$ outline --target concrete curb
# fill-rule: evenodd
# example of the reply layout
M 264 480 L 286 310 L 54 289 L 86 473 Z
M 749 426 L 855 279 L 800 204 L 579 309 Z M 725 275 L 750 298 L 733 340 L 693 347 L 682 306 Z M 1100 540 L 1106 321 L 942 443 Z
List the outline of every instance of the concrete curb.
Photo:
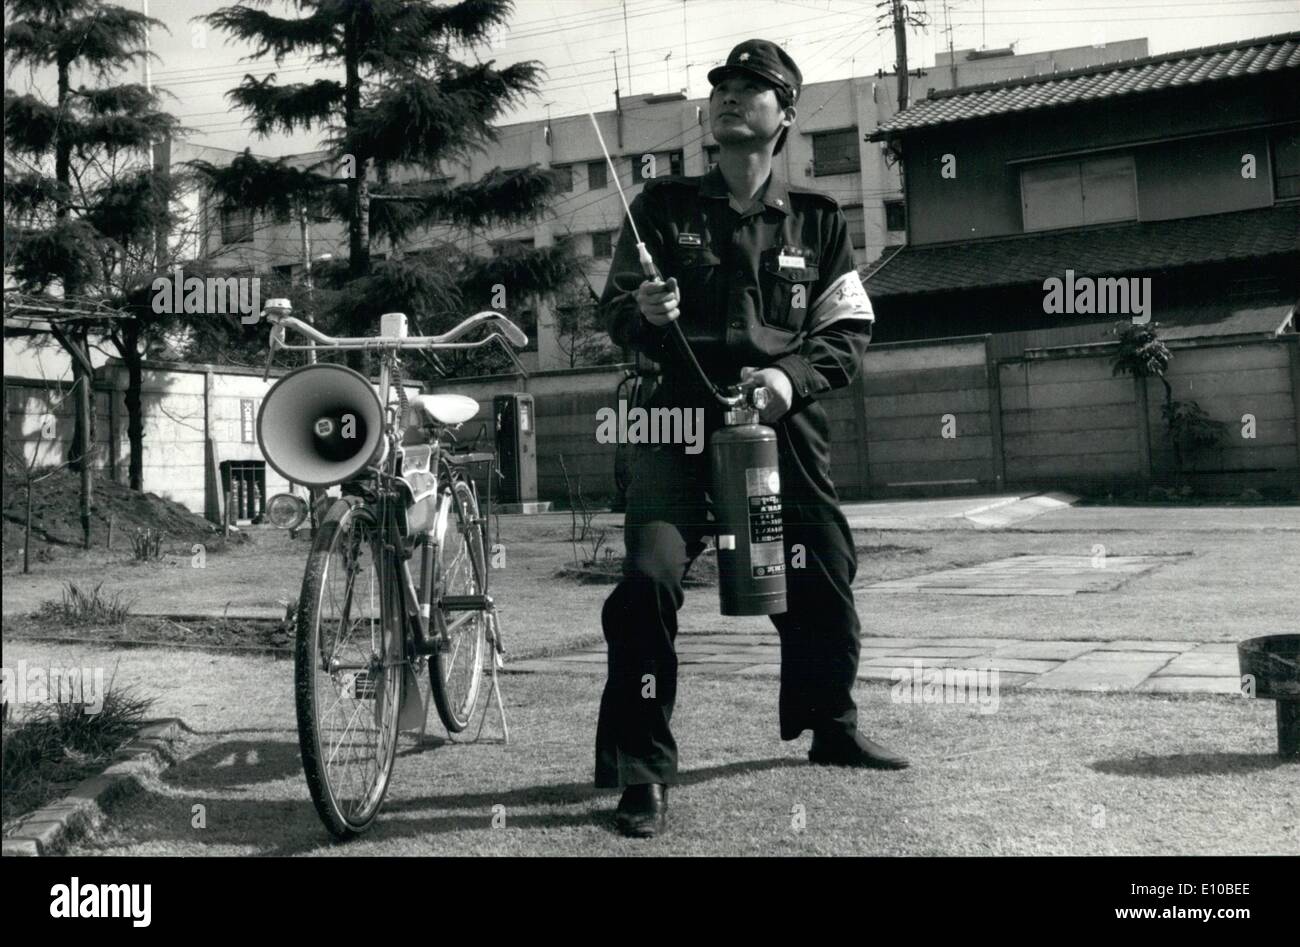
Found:
M 47 856 L 55 854 L 103 822 L 111 803 L 139 791 L 143 777 L 159 773 L 173 762 L 172 744 L 179 739 L 185 728 L 180 718 L 170 718 L 148 723 L 115 755 L 114 760 L 102 773 L 85 779 L 63 799 L 34 811 L 21 819 L 12 833 L 2 840 L 2 857 Z

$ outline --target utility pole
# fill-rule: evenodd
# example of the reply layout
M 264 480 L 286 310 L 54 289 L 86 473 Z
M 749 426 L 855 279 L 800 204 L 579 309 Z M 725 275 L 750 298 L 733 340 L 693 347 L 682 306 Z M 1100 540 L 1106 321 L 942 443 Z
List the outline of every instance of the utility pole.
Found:
M 150 157 L 153 172 L 160 180 L 169 172 L 171 156 L 171 143 L 169 137 L 162 140 L 151 142 Z M 157 271 L 164 266 L 166 261 L 168 236 L 166 225 L 162 222 L 164 207 L 160 207 L 159 219 L 155 222 L 154 235 L 154 267 Z M 143 63 L 144 83 L 146 92 L 152 93 L 152 56 L 150 38 L 150 27 L 147 20 L 144 26 L 144 54 Z M 149 16 L 149 0 L 141 0 L 142 12 L 145 17 Z M 171 189 L 165 188 L 165 193 Z
M 618 146 L 621 152 L 623 146 L 623 121 L 621 105 L 621 97 L 619 85 L 619 77 L 617 65 L 617 50 L 611 50 L 614 62 L 615 80 L 615 104 L 617 135 Z
M 687 19 L 686 4 L 687 0 L 682 0 L 683 28 L 683 42 L 684 46 L 683 61 L 685 65 L 685 81 L 686 85 L 685 89 L 688 99 L 690 95 L 690 78 L 689 71 L 690 67 L 689 58 L 689 46 L 687 30 Z
M 898 87 L 898 112 L 904 111 L 908 105 L 908 90 L 907 42 L 905 17 L 906 13 L 901 0 L 892 0 L 892 9 L 893 27 L 896 51 L 896 72 Z
M 625 47 L 629 88 L 629 95 L 632 95 L 631 76 L 630 53 L 630 42 L 627 17 L 627 0 L 622 0 L 622 12 L 625 31 Z
M 951 23 L 949 12 L 948 0 L 943 0 L 943 6 L 945 26 L 945 32 L 948 38 L 948 47 L 950 67 L 951 88 L 957 88 L 958 84 L 957 71 L 957 67 L 955 62 L 953 46 L 953 29 Z
M 877 7 L 889 6 L 890 11 L 889 15 L 894 36 L 897 60 L 895 69 L 898 86 L 898 112 L 906 110 L 909 100 L 909 84 L 906 29 L 909 25 L 923 28 L 930 24 L 930 17 L 924 10 L 922 0 L 912 0 L 912 6 L 921 8 L 914 12 L 901 0 L 883 0 L 877 3 Z M 878 21 L 883 19 L 883 14 L 877 17 Z M 892 28 L 884 25 L 881 29 Z

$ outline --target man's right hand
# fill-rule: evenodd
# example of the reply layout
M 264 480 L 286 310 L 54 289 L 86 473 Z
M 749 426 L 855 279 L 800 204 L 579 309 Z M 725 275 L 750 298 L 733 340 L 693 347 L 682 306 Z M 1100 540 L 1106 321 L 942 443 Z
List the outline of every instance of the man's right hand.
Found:
M 640 284 L 635 297 L 640 311 L 647 321 L 658 327 L 665 326 L 680 316 L 679 306 L 680 298 L 676 277 L 671 277 L 666 282 L 658 280 L 648 280 Z

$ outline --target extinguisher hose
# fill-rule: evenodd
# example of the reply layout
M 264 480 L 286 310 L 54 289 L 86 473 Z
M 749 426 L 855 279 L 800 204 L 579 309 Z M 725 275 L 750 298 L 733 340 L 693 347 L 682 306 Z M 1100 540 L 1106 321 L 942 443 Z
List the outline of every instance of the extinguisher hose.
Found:
M 728 396 L 713 383 L 700 365 L 677 320 L 670 322 L 670 333 L 691 367 L 707 389 L 724 408 L 734 408 L 743 401 L 743 396 Z M 662 276 L 645 246 L 644 242 L 638 242 L 637 246 L 640 264 L 647 278 L 662 281 Z

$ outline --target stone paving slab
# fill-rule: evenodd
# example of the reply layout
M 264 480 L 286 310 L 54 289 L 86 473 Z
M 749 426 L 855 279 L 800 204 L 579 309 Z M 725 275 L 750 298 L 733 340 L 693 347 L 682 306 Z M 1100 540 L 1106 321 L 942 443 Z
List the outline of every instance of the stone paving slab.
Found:
M 1107 643 L 1102 642 L 1093 650 L 1079 656 L 1078 660 L 1104 662 L 1126 661 L 1139 662 L 1146 662 L 1157 658 L 1162 663 L 1166 663 L 1177 657 L 1179 653 L 1170 651 L 1162 652 L 1112 650 Z
M 1147 572 L 1175 558 L 1168 556 L 1111 556 L 1101 560 L 1086 556 L 1023 555 L 963 568 L 940 570 L 922 575 L 870 584 L 863 587 L 866 592 L 989 595 L 1003 594 L 1053 596 L 1113 590 L 1130 578 Z
M 944 646 L 967 647 L 979 648 L 985 651 L 1012 645 L 1019 643 L 1022 639 L 1006 638 L 951 638 L 945 637 L 941 639 L 928 639 L 920 640 L 916 643 L 921 646 L 938 641 Z M 863 638 L 863 645 L 865 651 L 867 640 L 880 640 Z
M 987 647 L 971 647 L 949 646 L 945 644 L 932 645 L 913 647 L 899 653 L 904 657 L 949 657 L 956 658 L 980 656 L 989 654 L 992 649 Z
M 962 587 L 958 588 L 926 587 L 893 587 L 867 586 L 863 591 L 881 594 L 900 594 L 916 592 L 931 594 L 963 595 L 970 596 L 1004 596 L 1019 595 L 1053 597 L 1064 597 L 1076 594 L 1074 590 L 1037 588 L 1029 589 L 1014 589 L 1007 587 Z
M 1103 647 L 1107 650 L 1124 651 L 1179 652 L 1192 650 L 1188 647 L 1190 643 L 1195 647 L 1202 647 L 1186 641 L 1144 640 L 1117 640 L 1098 644 L 1098 648 Z
M 996 668 L 1003 672 L 1022 672 L 1035 675 L 1047 672 L 1060 666 L 1063 662 L 1047 660 L 1037 660 L 1003 657 L 990 657 L 976 660 L 969 665 L 975 668 Z
M 1187 676 L 1191 677 L 1212 676 L 1227 676 L 1237 680 L 1240 675 L 1238 661 L 1224 662 L 1222 653 L 1200 653 L 1192 652 L 1178 655 L 1157 673 L 1160 676 Z
M 1104 653 L 1091 652 L 1069 661 L 1026 684 L 1028 688 L 1094 691 L 1127 691 L 1135 688 L 1167 663 L 1173 655 L 1147 652 L 1135 653 L 1116 652 Z
M 988 508 L 966 513 L 965 518 L 976 525 L 988 529 L 1004 528 L 1044 514 L 1068 508 L 1078 501 L 1078 497 L 1061 493 L 1052 493 L 1028 497 L 1009 504 L 1001 504 Z
M 1006 657 L 1054 660 L 1068 660 L 1095 649 L 1100 644 L 1096 642 L 1066 641 L 1023 641 L 1013 645 L 995 649 L 993 653 L 994 658 Z
M 1154 676 L 1138 686 L 1135 690 L 1144 693 L 1188 694 L 1199 693 L 1212 693 L 1241 695 L 1241 683 L 1239 677 L 1171 676 Z
M 870 638 L 863 639 L 857 679 L 891 683 L 944 668 L 998 671 L 999 686 L 1023 685 L 1031 688 L 1084 691 L 1132 691 L 1151 694 L 1225 694 L 1238 692 L 1239 674 L 1235 644 L 1229 642 L 1115 641 L 1034 641 L 1003 638 Z M 742 636 L 715 635 L 679 637 L 679 664 L 685 674 L 729 674 L 758 677 L 777 677 L 780 673 L 780 648 L 770 635 L 740 641 Z M 604 674 L 607 660 L 604 646 L 564 654 L 507 663 L 507 671 Z

